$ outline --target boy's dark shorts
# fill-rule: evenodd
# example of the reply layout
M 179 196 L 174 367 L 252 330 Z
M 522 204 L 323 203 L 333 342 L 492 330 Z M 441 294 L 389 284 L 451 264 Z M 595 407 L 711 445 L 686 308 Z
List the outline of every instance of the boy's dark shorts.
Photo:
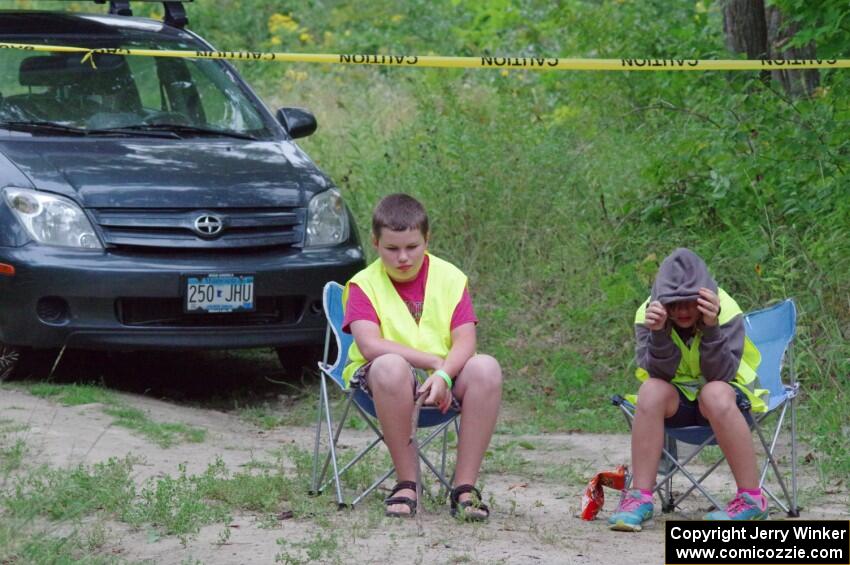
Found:
M 370 361 L 356 370 L 351 379 L 351 386 L 360 388 L 372 399 L 372 394 L 368 384 L 368 377 L 372 362 Z M 416 368 L 409 364 L 411 372 L 411 384 L 412 392 L 415 398 L 418 387 L 427 379 L 428 375 L 425 370 Z M 456 411 L 460 410 L 460 402 L 453 394 L 451 408 Z
M 672 416 L 664 419 L 664 426 L 671 428 L 678 428 L 690 426 L 710 426 L 709 421 L 701 414 L 698 404 L 698 399 L 694 400 L 689 400 L 679 388 L 675 387 L 679 396 L 679 405 L 676 413 Z M 745 399 L 744 393 L 739 388 L 729 385 L 735 390 L 736 396 L 736 402 L 740 407 L 740 401 Z M 751 421 L 750 410 L 741 410 L 748 423 Z

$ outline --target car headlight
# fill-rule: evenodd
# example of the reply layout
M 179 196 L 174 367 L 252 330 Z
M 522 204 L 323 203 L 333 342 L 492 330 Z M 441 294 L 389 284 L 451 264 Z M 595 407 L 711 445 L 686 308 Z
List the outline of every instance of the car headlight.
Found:
M 91 223 L 78 205 L 69 199 L 59 196 L 28 189 L 9 187 L 3 191 L 8 204 L 33 239 L 39 243 L 58 246 L 94 249 L 99 249 L 103 247 L 95 233 Z
M 305 246 L 310 247 L 336 245 L 347 240 L 349 236 L 349 226 L 348 215 L 340 193 L 334 188 L 315 195 L 309 203 Z

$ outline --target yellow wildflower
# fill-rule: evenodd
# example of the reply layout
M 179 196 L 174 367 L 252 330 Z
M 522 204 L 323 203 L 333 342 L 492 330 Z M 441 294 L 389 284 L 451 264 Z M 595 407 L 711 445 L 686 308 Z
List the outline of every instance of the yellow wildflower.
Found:
M 292 33 L 296 32 L 298 29 L 298 23 L 289 15 L 275 13 L 270 16 L 268 22 L 268 28 L 270 33 L 275 34 L 281 31 Z
M 303 71 L 298 71 L 290 69 L 285 72 L 285 77 L 296 82 L 301 82 L 305 81 L 308 77 L 308 73 Z

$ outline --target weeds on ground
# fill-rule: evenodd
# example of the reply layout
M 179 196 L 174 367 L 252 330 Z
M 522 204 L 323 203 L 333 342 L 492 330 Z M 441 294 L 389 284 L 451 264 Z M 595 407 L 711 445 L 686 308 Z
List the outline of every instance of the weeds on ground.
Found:
M 101 404 L 104 413 L 115 418 L 112 424 L 132 430 L 163 448 L 168 448 L 182 441 L 197 443 L 204 442 L 206 430 L 181 423 L 166 423 L 154 422 L 144 411 L 127 405 L 113 392 L 99 385 L 73 383 L 69 384 L 39 383 L 24 382 L 14 385 L 29 391 L 33 395 L 53 400 L 67 406 L 76 406 L 97 403 Z
M 342 557 L 335 553 L 340 549 L 341 543 L 336 532 L 317 532 L 309 541 L 293 542 L 280 537 L 276 540 L 281 549 L 275 556 L 275 562 L 290 565 L 304 565 L 317 562 L 328 563 L 343 563 Z
M 144 437 L 152 441 L 161 447 L 166 448 L 170 447 L 182 440 L 192 443 L 200 443 L 204 441 L 206 436 L 206 430 L 181 423 L 161 423 L 152 421 L 144 411 L 124 405 L 104 407 L 103 412 L 115 418 L 113 425 L 120 426 L 137 432 Z
M 106 405 L 115 405 L 118 401 L 117 396 L 112 392 L 99 385 L 74 383 L 68 384 L 58 384 L 42 382 L 17 383 L 31 394 L 38 397 L 47 398 L 67 406 L 75 406 L 98 403 Z
M 26 443 L 21 439 L 16 439 L 11 446 L 0 446 L 0 476 L 5 476 L 21 467 L 24 456 L 27 451 Z
M 28 468 L 26 474 L 11 475 L 4 471 L 5 480 L 0 488 L 0 514 L 3 524 L 13 525 L 17 537 L 13 539 L 10 531 L 0 528 L 0 555 L 17 558 L 33 555 L 73 555 L 80 559 L 90 557 L 99 563 L 95 554 L 106 538 L 101 525 L 91 526 L 91 517 L 117 520 L 148 531 L 152 537 L 175 535 L 186 545 L 203 526 L 220 522 L 226 527 L 235 513 L 254 514 L 262 525 L 272 527 L 284 519 L 310 519 L 319 526 L 326 525 L 335 508 L 330 502 L 330 496 L 312 497 L 308 495 L 311 454 L 289 447 L 284 455 L 295 467 L 285 466 L 280 458 L 273 467 L 258 464 L 232 473 L 219 458 L 198 475 L 189 474 L 185 465 L 179 465 L 175 476 L 167 475 L 149 479 L 139 488 L 133 481 L 132 470 L 140 461 L 134 458 L 114 459 L 90 466 L 81 465 L 68 469 L 59 469 L 43 466 Z M 318 549 L 304 546 L 311 554 Z M 220 537 L 220 544 L 228 540 Z

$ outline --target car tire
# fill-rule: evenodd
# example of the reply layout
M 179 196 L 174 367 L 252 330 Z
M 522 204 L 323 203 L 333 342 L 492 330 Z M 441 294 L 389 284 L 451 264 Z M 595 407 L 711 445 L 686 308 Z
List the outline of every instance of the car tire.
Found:
M 294 346 L 280 347 L 276 348 L 279 361 L 282 367 L 287 374 L 295 376 L 300 376 L 305 367 L 309 372 L 315 370 L 318 362 L 322 360 L 323 350 L 323 346 L 307 345 L 302 346 Z
M 20 364 L 22 355 L 21 348 L 14 346 L 5 344 L 0 341 L 0 382 L 5 381 L 13 375 Z
M 36 350 L 26 347 L 13 346 L 0 342 L 0 382 L 15 379 L 45 379 L 49 377 L 55 361 L 59 353 L 60 349 L 40 349 Z

